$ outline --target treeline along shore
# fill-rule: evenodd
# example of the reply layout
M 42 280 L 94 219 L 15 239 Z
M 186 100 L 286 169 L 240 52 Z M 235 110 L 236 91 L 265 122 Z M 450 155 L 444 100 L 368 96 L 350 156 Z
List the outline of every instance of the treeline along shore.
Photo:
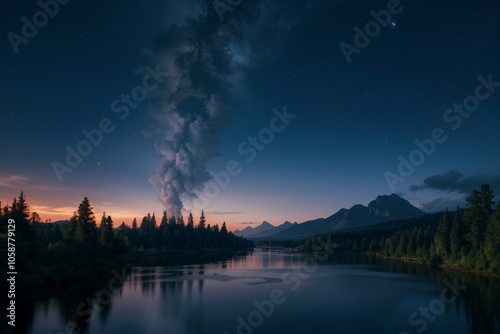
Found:
M 484 184 L 480 190 L 474 190 L 466 199 L 467 204 L 465 209 L 457 207 L 456 211 L 451 212 L 447 209 L 443 212 L 426 215 L 422 217 L 390 222 L 354 230 L 334 232 L 316 236 L 307 240 L 300 246 L 299 251 L 306 252 L 347 251 L 358 251 L 367 252 L 381 256 L 414 261 L 447 268 L 473 272 L 500 277 L 500 202 L 495 205 L 493 192 L 490 185 Z
M 189 215 L 186 224 L 183 217 L 168 216 L 166 210 L 158 222 L 156 216 L 148 213 L 139 224 L 135 218 L 131 227 L 123 223 L 115 227 L 112 217 L 103 214 L 98 225 L 90 200 L 85 197 L 69 220 L 56 223 L 42 222 L 38 214 L 30 211 L 26 196 L 22 193 L 13 200 L 11 205 L 0 206 L 0 248 L 3 254 L 14 253 L 15 257 L 16 283 L 17 287 L 47 284 L 90 278 L 109 274 L 113 269 L 121 272 L 123 267 L 129 267 L 131 262 L 143 256 L 162 253 L 210 252 L 219 251 L 232 252 L 253 249 L 253 243 L 228 231 L 225 222 L 220 226 L 207 224 L 203 211 L 196 226 L 193 215 Z M 2 288 L 7 288 L 7 273 L 10 268 L 3 268 L 1 274 Z M 3 261 L 2 267 L 7 263 Z

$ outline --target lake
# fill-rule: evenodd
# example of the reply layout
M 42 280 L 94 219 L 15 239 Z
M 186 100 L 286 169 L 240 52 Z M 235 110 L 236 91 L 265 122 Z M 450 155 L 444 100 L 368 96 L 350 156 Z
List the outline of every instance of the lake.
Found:
M 111 277 L 50 287 L 24 289 L 17 297 L 17 333 L 49 334 L 74 333 L 193 333 L 244 334 L 257 333 L 455 333 L 500 333 L 500 280 L 471 274 L 442 270 L 421 265 L 379 258 L 363 254 L 343 253 L 327 259 L 292 252 L 256 250 L 250 253 L 234 255 L 165 256 L 145 259 L 134 267 L 130 273 L 116 272 Z

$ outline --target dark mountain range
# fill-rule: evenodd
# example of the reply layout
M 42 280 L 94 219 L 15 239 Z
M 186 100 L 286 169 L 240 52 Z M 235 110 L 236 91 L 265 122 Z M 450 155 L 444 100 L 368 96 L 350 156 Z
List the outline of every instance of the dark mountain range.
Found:
M 265 221 L 258 226 L 254 228 L 250 227 L 251 226 L 247 227 L 241 231 L 239 230 L 234 231 L 234 234 L 238 236 L 242 236 L 246 238 L 254 239 L 265 238 L 273 234 L 281 232 L 293 226 L 299 225 L 297 222 L 293 223 L 293 224 L 288 221 L 286 221 L 282 224 L 278 226 L 274 226 Z
M 234 234 L 238 236 L 243 236 L 241 237 L 249 238 L 256 234 L 267 231 L 268 230 L 277 228 L 266 221 L 263 222 L 263 223 L 258 226 L 254 228 L 250 226 L 247 227 L 241 231 L 239 230 L 234 231 Z
M 254 233 L 248 236 L 248 238 L 255 239 L 273 239 L 277 240 L 298 239 L 308 238 L 315 235 L 338 230 L 355 228 L 363 226 L 367 226 L 389 221 L 413 218 L 423 216 L 425 213 L 412 205 L 406 200 L 395 194 L 379 196 L 374 200 L 369 203 L 367 207 L 360 204 L 355 205 L 349 209 L 341 209 L 334 214 L 326 218 L 322 218 L 308 221 L 279 230 L 268 229 L 267 233 L 260 234 Z

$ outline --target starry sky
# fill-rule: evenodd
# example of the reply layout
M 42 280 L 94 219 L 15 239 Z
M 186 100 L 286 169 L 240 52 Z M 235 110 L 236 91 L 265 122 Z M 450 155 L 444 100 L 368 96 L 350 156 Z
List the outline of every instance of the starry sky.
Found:
M 11 1 L 0 4 L 1 21 L 0 66 L 0 199 L 4 205 L 24 190 L 32 209 L 44 219 L 67 219 L 86 195 L 93 203 L 95 212 L 111 214 L 117 224 L 142 218 L 147 212 L 198 215 L 204 209 L 209 223 L 227 222 L 232 230 L 265 220 L 277 224 L 329 216 L 341 208 L 359 203 L 366 205 L 378 195 L 396 193 L 429 213 L 462 204 L 468 193 L 485 182 L 500 192 L 500 2 L 492 0 L 420 1 L 271 0 L 221 1 L 184 0 L 116 1 L 44 1 Z

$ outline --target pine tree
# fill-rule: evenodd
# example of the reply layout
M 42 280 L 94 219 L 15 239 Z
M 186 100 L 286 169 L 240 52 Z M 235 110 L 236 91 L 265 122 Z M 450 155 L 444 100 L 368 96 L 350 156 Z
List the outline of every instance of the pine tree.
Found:
M 73 212 L 73 215 L 69 220 L 65 230 L 64 229 L 63 237 L 64 239 L 69 240 L 76 238 L 77 217 L 77 216 L 76 212 Z
M 11 207 L 10 214 L 10 218 L 16 222 L 16 231 L 17 231 L 16 235 L 18 234 L 25 240 L 30 242 L 32 238 L 31 237 L 32 232 L 31 227 L 29 223 L 29 206 L 26 201 L 25 195 L 21 192 L 19 197 L 14 199 Z
M 148 230 L 149 228 L 148 223 L 147 216 L 144 216 L 141 222 L 140 229 L 140 230 L 144 232 Z
M 113 238 L 113 224 L 112 219 L 109 215 L 106 219 L 104 215 L 101 224 L 101 234 L 99 239 L 100 243 L 103 247 L 105 247 L 109 246 Z
M 469 231 L 467 238 L 471 241 L 473 249 L 477 251 L 484 246 L 485 233 L 490 215 L 491 215 L 494 195 L 489 185 L 483 184 L 481 187 L 481 192 L 477 190 L 473 190 L 470 196 L 466 198 L 467 202 L 467 208 L 464 217 L 465 223 Z
M 409 239 L 407 248 L 406 252 L 408 256 L 415 256 L 416 250 L 416 237 L 417 233 L 416 229 L 414 229 L 411 234 Z
M 481 208 L 483 212 L 484 215 L 489 218 L 493 212 L 494 202 L 493 200 L 495 196 L 493 193 L 489 184 L 485 184 L 481 185 Z
M 400 237 L 400 233 L 398 231 L 391 236 L 390 241 L 388 253 L 389 256 L 396 256 L 396 250 L 398 246 Z
M 171 216 L 169 219 L 169 224 L 173 229 L 177 223 L 176 220 L 175 216 Z
M 424 234 L 423 230 L 420 228 L 418 228 L 416 237 L 416 241 L 417 249 L 422 247 L 424 244 L 425 243 Z
M 382 236 L 382 238 L 379 245 L 379 248 L 383 256 L 387 256 L 386 247 L 386 241 L 385 236 Z
M 93 208 L 90 202 L 86 196 L 79 206 L 77 213 L 77 221 L 76 238 L 81 241 L 93 243 L 97 240 L 96 227 L 95 217 L 93 212 Z
M 443 259 L 447 259 L 451 253 L 450 236 L 451 228 L 452 228 L 448 209 L 447 207 L 437 229 L 434 240 L 436 249 L 436 255 Z
M 152 214 L 150 225 L 152 230 L 156 230 L 157 226 L 156 225 L 156 220 L 154 212 L 153 215 Z
M 205 219 L 204 212 L 202 209 L 202 211 L 199 222 L 198 227 L 199 228 L 203 229 L 204 228 L 205 228 L 206 221 Z
M 140 243 L 144 248 L 150 248 L 152 245 L 152 240 L 153 232 L 151 228 L 151 216 L 149 212 L 147 215 L 143 217 L 139 231 L 139 235 Z
M 464 228 L 459 208 L 457 208 L 457 213 L 454 218 L 451 231 L 450 232 L 450 248 L 452 259 L 456 261 L 456 260 L 460 259 L 460 254 L 461 250 L 464 245 Z
M 110 235 L 111 240 L 113 237 L 113 222 L 111 216 L 108 216 L 106 222 L 106 227 Z M 123 224 L 124 226 L 124 223 Z
M 166 227 L 168 224 L 168 218 L 166 210 L 163 211 L 163 215 L 162 217 L 160 226 Z
M 125 254 L 130 246 L 129 238 L 128 240 L 127 233 L 128 233 L 130 229 L 125 225 L 125 222 L 121 222 L 123 223 L 117 228 L 112 240 L 113 249 L 113 253 L 116 254 Z
M 131 245 L 135 248 L 138 247 L 140 247 L 139 242 L 139 232 L 138 228 L 137 219 L 136 220 L 135 216 L 132 224 L 132 228 L 129 232 L 130 238 L 129 236 Z
M 187 226 L 190 228 L 194 228 L 194 221 L 192 213 L 190 213 L 188 218 L 188 222 Z
M 21 190 L 20 196 L 16 199 L 13 202 L 11 209 L 11 215 L 12 219 L 16 220 L 16 226 L 19 222 L 23 221 L 22 222 L 28 223 L 29 219 L 29 206 L 26 201 L 26 199 L 23 192 Z
M 104 230 L 104 226 L 106 223 L 106 217 L 105 212 L 103 212 L 99 226 L 100 233 L 102 233 L 103 228 Z
M 80 242 L 83 243 L 87 242 L 88 241 L 88 237 L 86 229 L 84 224 L 81 220 L 77 220 L 76 230 L 75 235 L 75 239 Z
M 225 221 L 224 221 L 222 226 L 220 230 L 221 233 L 223 234 L 227 234 L 228 232 Z
M 408 245 L 408 239 L 405 233 L 404 233 L 400 235 L 398 244 L 396 250 L 396 256 L 400 257 L 405 255 Z

